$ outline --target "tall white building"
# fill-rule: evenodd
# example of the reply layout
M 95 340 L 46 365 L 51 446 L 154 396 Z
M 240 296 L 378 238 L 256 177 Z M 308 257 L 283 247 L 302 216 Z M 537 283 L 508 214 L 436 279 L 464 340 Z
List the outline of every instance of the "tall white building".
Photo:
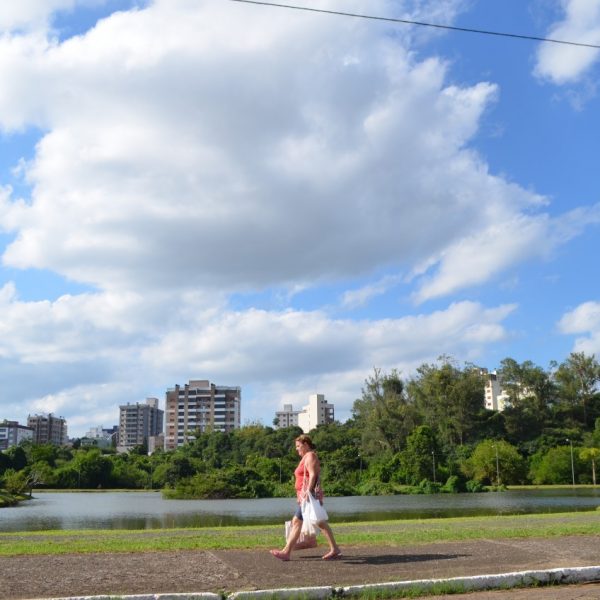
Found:
M 485 392 L 484 405 L 486 409 L 497 411 L 503 411 L 506 407 L 509 398 L 507 394 L 503 391 L 501 378 L 495 370 L 490 373 L 486 373 L 487 378 L 485 385 Z
M 177 385 L 173 388 L 167 390 L 165 406 L 166 420 L 164 449 L 174 449 L 193 439 L 198 432 L 215 431 L 229 432 L 240 427 L 241 388 L 237 386 L 223 386 L 214 384 L 207 380 L 191 380 L 182 387 Z
M 334 421 L 334 405 L 326 402 L 324 394 L 314 394 L 309 396 L 309 402 L 300 411 L 294 411 L 291 404 L 284 405 L 283 410 L 276 413 L 276 417 L 278 420 L 278 428 L 288 427 L 297 425 L 302 429 L 304 433 L 307 433 L 319 425 L 330 423 Z

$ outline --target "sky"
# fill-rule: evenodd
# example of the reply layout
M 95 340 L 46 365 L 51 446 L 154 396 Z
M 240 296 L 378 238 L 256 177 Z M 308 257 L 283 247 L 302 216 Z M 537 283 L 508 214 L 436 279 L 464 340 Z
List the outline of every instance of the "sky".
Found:
M 600 355 L 599 221 L 600 217 L 600 49 L 217 0 L 24 0 L 0 3 L 0 418 L 25 422 L 28 414 L 51 413 L 66 417 L 70 436 L 81 437 L 92 427 L 117 424 L 119 405 L 158 396 L 163 406 L 166 389 L 195 378 L 242 387 L 242 421 L 269 424 L 284 403 L 300 408 L 312 393 L 324 393 L 341 421 L 347 419 L 367 377 L 377 368 L 409 378 L 418 366 L 446 355 L 493 370 L 507 357 L 548 368 L 575 352 Z M 600 45 L 600 0 L 293 0 L 299 6 Z

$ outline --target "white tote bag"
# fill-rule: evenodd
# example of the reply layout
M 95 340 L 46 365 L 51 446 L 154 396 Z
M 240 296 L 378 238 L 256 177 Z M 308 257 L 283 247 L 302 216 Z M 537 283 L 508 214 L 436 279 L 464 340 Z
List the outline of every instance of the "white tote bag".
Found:
M 302 531 L 311 534 L 316 532 L 318 527 L 318 523 L 325 521 L 328 521 L 328 515 L 325 509 L 318 500 L 313 497 L 310 493 L 307 493 L 305 500 L 301 503 L 301 508 L 303 520 L 303 526 Z

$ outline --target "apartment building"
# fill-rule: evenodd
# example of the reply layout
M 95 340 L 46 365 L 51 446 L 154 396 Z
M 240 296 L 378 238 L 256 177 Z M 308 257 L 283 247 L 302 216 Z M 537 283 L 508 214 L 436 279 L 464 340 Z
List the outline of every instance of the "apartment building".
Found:
M 111 428 L 103 428 L 102 426 L 89 428 L 90 429 L 80 441 L 82 447 L 92 447 L 104 449 L 110 448 L 117 445 L 117 438 L 119 431 L 119 425 L 115 425 Z
M 120 406 L 119 429 L 117 449 L 122 452 L 132 449 L 133 447 L 149 443 L 149 438 L 161 435 L 163 431 L 164 415 L 164 411 L 159 408 L 159 400 L 156 398 L 147 398 L 145 403 L 126 404 Z
M 502 382 L 499 374 L 495 370 L 490 373 L 484 370 L 483 372 L 486 377 L 484 403 L 485 408 L 489 410 L 499 411 L 503 411 L 506 407 L 509 398 L 505 391 L 502 388 Z
M 17 446 L 23 441 L 28 440 L 32 440 L 33 436 L 33 429 L 25 425 L 21 425 L 16 421 L 11 421 L 5 420 L 0 423 L 0 451 L 5 450 L 13 446 Z
M 50 443 L 58 446 L 62 446 L 68 444 L 67 429 L 67 424 L 65 418 L 61 417 L 56 417 L 51 413 L 47 414 L 33 415 L 28 416 L 27 426 L 33 430 L 32 442 L 36 444 L 43 444 Z
M 240 427 L 241 387 L 216 385 L 207 380 L 191 380 L 183 386 L 178 385 L 167 390 L 165 405 L 166 422 L 165 433 L 165 449 L 174 449 L 193 439 L 198 432 L 215 431 L 229 432 Z
M 277 428 L 285 428 L 294 426 L 298 426 L 298 416 L 301 411 L 299 410 L 293 410 L 293 404 L 283 404 L 283 410 L 276 412 L 276 416 Z
M 300 410 L 294 411 L 291 404 L 284 405 L 283 410 L 276 412 L 276 417 L 278 421 L 278 428 L 293 426 L 299 426 L 305 434 L 319 425 L 330 423 L 335 420 L 334 405 L 327 402 L 323 394 L 314 394 L 309 396 L 309 402 Z

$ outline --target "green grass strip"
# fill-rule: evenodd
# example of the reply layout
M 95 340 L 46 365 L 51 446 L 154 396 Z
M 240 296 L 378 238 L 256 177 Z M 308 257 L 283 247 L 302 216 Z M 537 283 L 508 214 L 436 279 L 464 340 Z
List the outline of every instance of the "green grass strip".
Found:
M 0 534 L 0 556 L 82 553 L 153 552 L 186 550 L 261 549 L 283 544 L 283 525 L 277 526 L 260 526 L 139 530 L 103 530 L 20 532 Z M 473 517 L 332 524 L 339 543 L 345 545 L 383 545 L 398 546 L 414 544 L 482 539 L 494 539 L 565 536 L 570 535 L 600 535 L 600 511 L 509 516 Z

